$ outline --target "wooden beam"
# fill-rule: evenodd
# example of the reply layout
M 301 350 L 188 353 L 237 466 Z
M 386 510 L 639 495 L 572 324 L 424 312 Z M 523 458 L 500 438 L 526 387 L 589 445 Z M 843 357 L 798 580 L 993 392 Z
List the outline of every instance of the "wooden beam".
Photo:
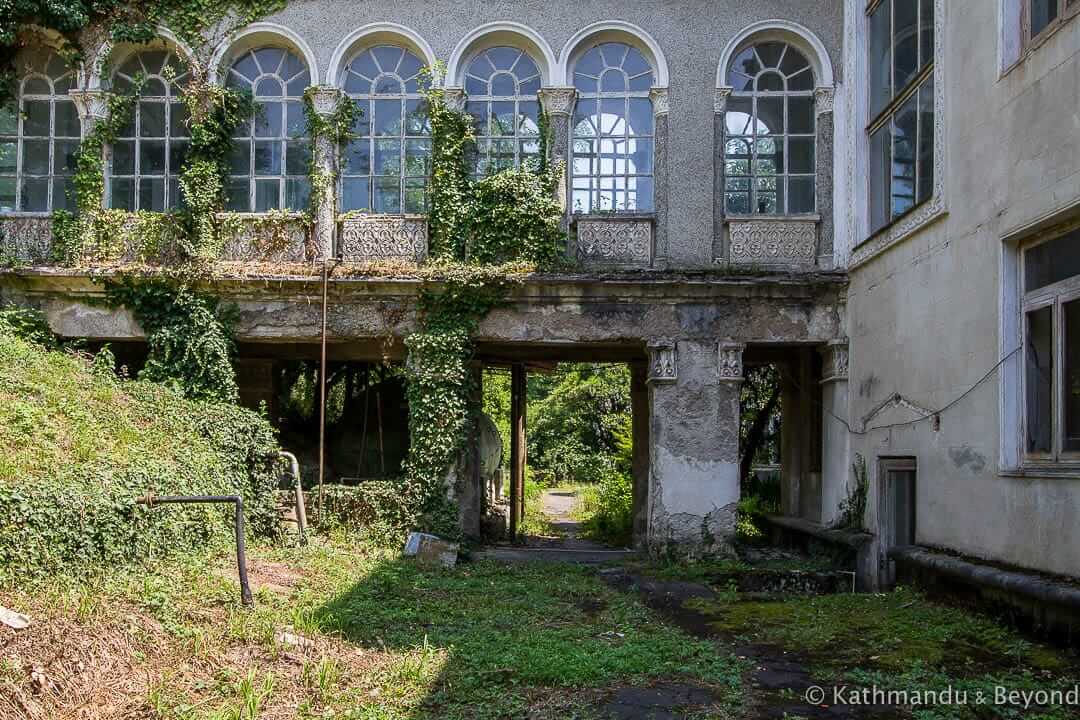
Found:
M 511 368 L 511 416 L 510 420 L 511 442 L 510 528 L 510 535 L 513 542 L 519 542 L 522 522 L 524 515 L 524 485 L 526 458 L 526 374 L 524 364 L 516 363 Z

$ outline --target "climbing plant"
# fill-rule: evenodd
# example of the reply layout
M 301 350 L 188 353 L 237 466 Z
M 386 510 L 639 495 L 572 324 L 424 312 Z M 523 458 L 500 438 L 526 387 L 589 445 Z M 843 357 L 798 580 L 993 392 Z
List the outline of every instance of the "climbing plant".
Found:
M 313 146 L 309 168 L 309 178 L 312 190 L 310 205 L 313 209 L 319 207 L 329 198 L 333 198 L 334 188 L 337 181 L 336 171 L 340 164 L 340 154 L 354 136 L 354 127 L 362 116 L 362 111 L 356 103 L 346 98 L 337 104 L 332 113 L 324 117 L 315 110 L 314 88 L 308 88 L 304 94 L 304 110 L 308 130 Z M 321 157 L 326 152 L 335 153 L 332 158 Z M 331 169 L 329 171 L 324 168 L 328 165 Z

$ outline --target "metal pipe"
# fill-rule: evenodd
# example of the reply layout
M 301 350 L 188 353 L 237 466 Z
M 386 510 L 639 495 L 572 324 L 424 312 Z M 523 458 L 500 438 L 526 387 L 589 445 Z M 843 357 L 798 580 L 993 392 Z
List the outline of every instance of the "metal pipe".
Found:
M 321 527 L 323 522 L 325 458 L 325 419 L 326 397 L 327 353 L 327 316 L 329 268 L 328 264 L 324 260 L 322 271 L 322 300 L 321 323 L 320 389 L 319 460 L 318 483 L 318 520 Z
M 280 451 L 279 456 L 289 461 L 290 465 L 290 469 L 295 481 L 295 503 L 299 537 L 302 544 L 306 542 L 306 533 L 307 529 L 306 514 L 306 510 L 301 480 L 301 475 L 298 460 L 293 453 L 285 451 Z
M 235 533 L 238 570 L 241 589 L 241 600 L 243 605 L 247 607 L 253 606 L 253 600 L 248 581 L 246 561 L 244 531 L 243 500 L 241 496 L 156 496 L 152 494 L 147 495 L 136 500 L 136 504 L 142 504 L 151 508 L 155 505 L 162 504 L 206 504 L 229 503 L 233 504 L 235 509 L 234 529 Z

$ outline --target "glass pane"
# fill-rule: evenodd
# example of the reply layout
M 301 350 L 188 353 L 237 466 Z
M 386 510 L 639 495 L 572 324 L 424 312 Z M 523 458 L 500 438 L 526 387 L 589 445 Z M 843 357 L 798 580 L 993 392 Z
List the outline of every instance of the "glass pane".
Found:
M 4 135 L 13 136 L 17 134 L 18 128 L 18 114 L 16 108 L 9 106 L 4 107 L 0 107 L 0 135 Z
M 790 177 L 788 181 L 788 207 L 787 211 L 789 214 L 810 213 L 815 210 L 814 185 L 814 176 Z
M 757 98 L 757 124 L 756 133 L 760 135 L 765 134 L 782 134 L 784 130 L 784 99 L 780 97 L 773 97 L 765 98 Z
M 601 135 L 615 135 L 622 136 L 626 134 L 626 124 L 625 120 L 626 108 L 626 101 L 622 98 L 605 98 L 600 101 L 600 115 L 599 122 Z
M 891 0 L 885 0 L 876 7 L 870 18 L 869 62 L 870 84 L 870 117 L 877 116 L 892 98 L 891 72 L 892 68 L 891 53 Z
M 254 167 L 256 175 L 280 175 L 282 168 L 282 143 L 278 141 L 255 141 L 254 146 Z
M 310 181 L 305 177 L 300 178 L 290 178 L 286 179 L 285 191 L 286 193 L 286 208 L 301 211 L 306 210 L 310 204 Z
M 894 120 L 894 133 L 892 153 L 892 179 L 891 192 L 893 217 L 900 216 L 915 205 L 915 169 L 917 116 L 917 98 L 913 96 L 901 107 Z
M 111 180 L 110 197 L 110 206 L 115 209 L 122 209 L 131 211 L 135 209 L 134 192 L 134 180 L 127 178 L 115 178 Z
M 408 100 L 406 103 L 406 133 L 410 135 L 426 135 L 430 134 L 430 120 L 428 114 L 427 102 L 423 100 Z
M 405 196 L 405 212 L 410 213 L 421 213 L 427 211 L 426 182 L 420 179 L 406 179 L 404 192 Z
M 933 61 L 934 57 L 934 33 L 933 0 L 920 0 L 920 68 Z
M 54 173 L 60 175 L 69 175 L 74 174 L 76 168 L 75 161 L 79 146 L 79 142 L 71 140 L 67 141 L 57 140 L 54 146 Z
M 141 137 L 165 137 L 165 116 L 166 112 L 164 103 L 159 103 L 141 102 L 139 105 L 139 133 Z
M 590 99 L 583 99 L 575 103 L 573 126 L 575 136 L 582 136 L 591 137 L 597 135 L 595 116 L 597 109 L 597 101 Z
M 815 169 L 815 144 L 813 138 L 790 138 L 788 142 L 788 162 L 787 171 L 793 173 L 813 173 Z
M 1024 291 L 1028 292 L 1065 279 L 1080 274 L 1080 228 L 1070 233 L 1027 249 L 1024 253 Z
M 139 172 L 144 175 L 151 174 L 165 174 L 165 157 L 166 145 L 164 141 L 144 141 L 139 143 Z
M 44 175 L 49 174 L 50 170 L 49 145 L 49 140 L 27 140 L 23 142 L 23 172 L 28 174 L 37 175 Z
M 812 97 L 789 97 L 788 102 L 788 133 L 795 134 L 813 134 L 815 130 L 815 112 Z
M 46 101 L 25 101 L 24 106 L 23 133 L 25 136 L 46 137 L 50 136 L 50 103 Z
M 144 178 L 139 179 L 138 189 L 139 197 L 139 210 L 159 212 L 164 211 L 166 207 L 165 196 L 165 182 L 164 178 Z
M 380 175 L 399 175 L 401 166 L 401 140 L 393 140 L 377 140 L 375 144 L 374 173 Z
M 370 140 L 364 138 L 359 140 L 355 140 L 351 142 L 345 147 L 343 155 L 344 165 L 344 173 L 350 175 L 366 175 L 370 173 Z
M 425 177 L 431 173 L 431 142 L 428 140 L 406 140 L 405 174 L 409 176 L 416 176 Z
M 653 110 L 651 101 L 646 98 L 629 98 L 629 133 L 632 135 L 651 135 L 653 132 Z
M 518 106 L 518 134 L 525 136 L 535 136 L 539 135 L 539 127 L 538 123 L 539 111 L 539 103 L 532 101 L 521 101 Z
M 67 101 L 57 101 L 55 104 L 55 135 L 58 137 L 72 137 L 76 138 L 80 136 L 80 123 L 74 103 Z
M 280 200 L 280 185 L 278 180 L 257 180 L 255 184 L 255 212 L 264 212 L 279 208 Z
M 494 136 L 511 136 L 515 134 L 515 130 L 517 123 L 517 117 L 515 109 L 515 103 L 512 101 L 499 101 L 491 103 L 491 124 L 490 134 Z
M 373 134 L 383 136 L 401 135 L 402 123 L 402 102 L 398 100 L 377 100 L 372 103 L 374 111 L 373 128 Z
M 751 97 L 729 97 L 727 103 L 725 117 L 726 130 L 729 135 L 742 135 L 752 133 L 752 123 L 753 102 Z
M 875 231 L 886 225 L 891 219 L 888 199 L 890 191 L 889 175 L 891 148 L 890 141 L 889 125 L 885 125 L 870 136 L 870 209 L 871 231 Z
M 288 141 L 286 151 L 286 174 L 291 175 L 305 175 L 308 173 L 312 158 L 310 144 L 306 141 Z
M 1026 313 L 1025 361 L 1026 384 L 1026 450 L 1030 453 L 1049 453 L 1052 449 L 1052 387 L 1053 383 L 1052 334 L 1052 306 Z
M 16 197 L 16 179 L 13 177 L 0 177 L 0 210 L 5 211 L 12 211 L 15 209 Z
M 227 198 L 226 203 L 226 207 L 229 211 L 238 212 L 251 212 L 249 191 L 250 191 L 249 179 L 245 178 L 231 178 L 226 191 Z
M 0 145 L 0 174 L 15 174 L 17 167 L 17 144 L 14 142 L 2 142 Z
M 55 178 L 53 181 L 53 190 L 52 194 L 53 210 L 75 210 L 76 208 L 74 184 L 70 178 Z
M 757 90 L 765 92 L 780 92 L 784 91 L 785 87 L 783 78 L 779 74 L 772 72 L 767 72 L 758 76 L 757 81 Z
M 750 196 L 749 192 L 725 192 L 725 199 L 727 212 L 733 214 L 749 214 L 750 206 Z
M 898 90 L 906 86 L 917 72 L 919 64 L 918 59 L 918 0 L 894 0 L 893 36 L 894 40 L 894 78 L 895 86 Z
M 48 210 L 48 196 L 49 180 L 46 178 L 28 178 L 23 181 L 21 190 L 20 209 L 29 212 L 43 212 Z
M 264 103 L 260 105 L 254 120 L 255 128 L 255 135 L 258 137 L 281 137 L 283 134 L 283 117 L 284 109 L 282 103 Z
M 927 200 L 932 196 L 934 180 L 934 122 L 935 108 L 933 75 L 923 83 L 919 90 L 919 135 L 918 158 L 918 178 L 917 201 L 922 202 Z
M 784 200 L 783 193 L 784 187 L 783 178 L 769 177 L 760 177 L 756 179 L 755 206 L 754 211 L 759 214 L 782 214 L 784 210 Z
M 251 172 L 250 160 L 251 156 L 251 142 L 245 141 L 234 142 L 229 157 L 229 166 L 231 174 L 240 175 L 249 175 Z
M 1063 449 L 1070 452 L 1080 451 L 1080 300 L 1074 300 L 1063 304 L 1065 357 L 1064 374 L 1064 400 L 1065 422 Z
M 400 180 L 396 177 L 374 177 L 374 211 L 384 213 L 401 213 Z
M 485 102 L 466 102 L 466 113 L 472 116 L 474 132 L 478 135 L 487 135 L 487 122 L 488 104 Z
M 170 105 L 169 114 L 170 137 L 188 137 L 188 126 L 189 114 L 186 105 L 174 102 Z
M 653 209 L 653 195 L 654 185 L 653 178 L 649 177 L 629 177 L 628 202 L 628 209 L 640 212 L 651 212 Z
M 1057 17 L 1058 7 L 1058 0 L 1030 0 L 1031 34 L 1034 37 L 1047 27 Z
M 369 178 L 364 177 L 360 178 L 345 178 L 342 182 L 341 210 L 344 211 L 370 209 L 369 194 Z
M 352 128 L 353 135 L 362 136 L 370 135 L 371 119 L 372 115 L 369 101 L 356 101 L 358 112 Z
M 307 120 L 304 113 L 304 109 L 302 103 L 291 102 L 286 104 L 286 132 L 289 137 L 302 137 L 308 135 Z
M 176 174 L 181 169 L 186 161 L 189 148 L 188 141 L 172 141 L 169 145 L 169 173 Z

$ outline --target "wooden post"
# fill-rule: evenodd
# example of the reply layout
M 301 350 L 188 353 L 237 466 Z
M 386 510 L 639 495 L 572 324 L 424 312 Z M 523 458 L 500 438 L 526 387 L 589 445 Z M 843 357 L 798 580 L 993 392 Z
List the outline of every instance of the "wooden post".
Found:
M 630 363 L 631 379 L 630 390 L 632 421 L 632 502 L 633 544 L 635 548 L 643 548 L 647 545 L 648 525 L 648 502 L 650 462 L 649 447 L 651 413 L 647 380 L 647 364 L 642 361 Z
M 511 473 L 510 498 L 510 537 L 513 542 L 518 542 L 521 525 L 524 515 L 524 486 L 526 459 L 526 377 L 524 366 L 518 362 L 512 366 L 511 381 Z

